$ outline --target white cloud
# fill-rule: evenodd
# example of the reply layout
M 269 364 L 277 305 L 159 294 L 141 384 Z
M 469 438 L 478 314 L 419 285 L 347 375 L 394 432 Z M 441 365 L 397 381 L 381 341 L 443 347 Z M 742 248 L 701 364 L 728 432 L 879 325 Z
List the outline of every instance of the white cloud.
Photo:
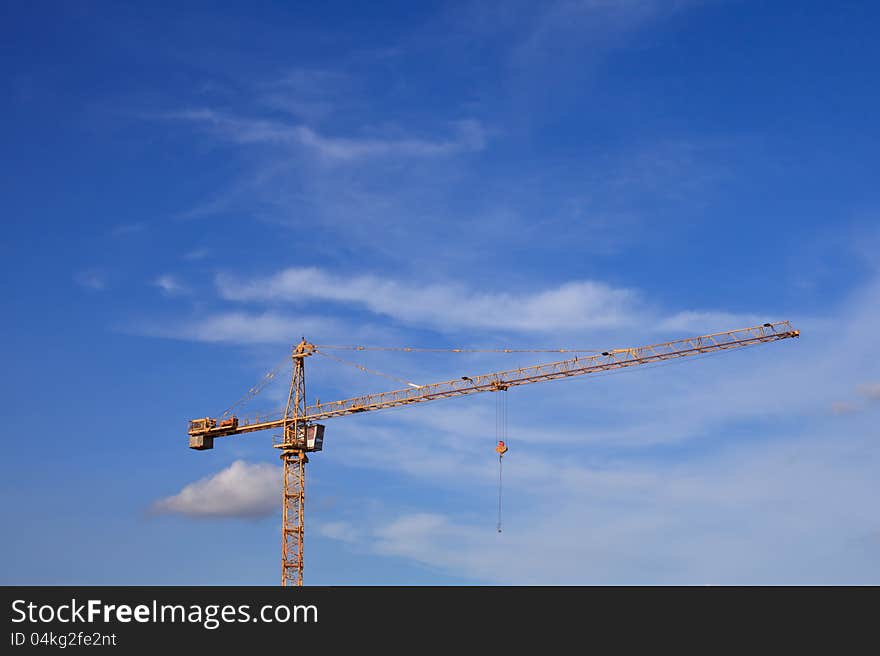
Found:
M 153 284 L 161 290 L 165 295 L 179 295 L 187 292 L 186 287 L 181 284 L 177 279 L 177 278 L 170 274 L 163 274 L 156 278 Z
M 485 147 L 486 135 L 480 123 L 474 120 L 464 120 L 453 123 L 455 133 L 452 138 L 435 141 L 410 138 L 398 139 L 354 138 L 333 138 L 324 136 L 305 126 L 297 127 L 297 139 L 302 143 L 312 148 L 322 156 L 330 159 L 351 160 L 376 156 L 393 155 L 417 157 L 445 156 L 460 152 L 481 150 Z
M 667 318 L 659 317 L 643 300 L 636 290 L 612 286 L 599 281 L 579 280 L 566 282 L 554 287 L 528 293 L 478 291 L 455 283 L 425 285 L 370 275 L 338 276 L 316 268 L 289 268 L 271 276 L 248 280 L 219 275 L 217 283 L 222 298 L 238 301 L 287 301 L 293 303 L 316 300 L 361 306 L 376 314 L 387 316 L 407 324 L 443 329 L 486 329 L 542 333 L 553 332 L 575 332 L 646 325 L 662 331 L 691 331 L 743 327 L 763 322 L 754 316 L 714 312 L 681 312 Z
M 217 280 L 221 294 L 225 299 L 242 301 L 303 300 L 323 300 L 364 306 L 372 312 L 388 316 L 407 323 L 438 327 L 497 328 L 544 331 L 565 328 L 614 326 L 629 320 L 633 293 L 624 289 L 615 289 L 601 283 L 586 281 L 567 283 L 556 288 L 532 294 L 482 293 L 454 284 L 420 285 L 367 275 L 344 278 L 313 268 L 290 268 L 267 278 L 241 282 L 225 276 Z
M 203 317 L 179 321 L 144 324 L 128 328 L 132 332 L 151 336 L 214 343 L 239 343 L 243 344 L 274 343 L 291 344 L 298 341 L 301 335 L 331 335 L 337 332 L 333 322 L 313 317 L 291 316 L 270 312 L 259 313 L 237 312 L 220 312 L 203 315 Z
M 335 137 L 327 136 L 306 125 L 284 123 L 266 119 L 241 118 L 227 115 L 208 109 L 201 109 L 164 114 L 165 118 L 191 121 L 208 125 L 221 137 L 238 144 L 267 144 L 284 145 L 296 144 L 305 147 L 326 160 L 350 161 L 373 157 L 392 156 L 424 158 L 447 156 L 463 152 L 483 150 L 486 143 L 486 131 L 478 120 L 468 119 L 450 122 L 453 134 L 444 138 L 433 140 L 410 137 Z
M 343 521 L 321 523 L 317 525 L 316 529 L 319 534 L 329 538 L 349 543 L 355 543 L 362 537 L 357 529 L 351 523 Z
M 414 513 L 399 517 L 388 524 L 377 529 L 373 535 L 374 541 L 373 548 L 378 554 L 403 556 L 415 560 L 432 564 L 439 564 L 443 558 L 437 559 L 438 539 L 451 538 L 456 534 L 462 536 L 467 530 L 457 529 L 446 516 L 434 513 Z
M 280 507 L 282 474 L 280 466 L 265 464 L 250 464 L 238 459 L 228 467 L 213 475 L 187 485 L 177 494 L 156 501 L 153 505 L 153 511 L 162 514 L 180 514 L 193 517 L 227 517 L 250 518 L 270 515 Z

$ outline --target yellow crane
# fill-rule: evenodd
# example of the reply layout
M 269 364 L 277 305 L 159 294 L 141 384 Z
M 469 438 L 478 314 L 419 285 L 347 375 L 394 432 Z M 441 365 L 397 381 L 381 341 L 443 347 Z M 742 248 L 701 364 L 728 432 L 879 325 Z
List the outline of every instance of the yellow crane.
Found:
M 292 349 L 293 371 L 286 408 L 280 417 L 240 420 L 235 416 L 207 417 L 191 420 L 189 427 L 189 447 L 196 450 L 212 449 L 215 438 L 281 428 L 282 440 L 277 444 L 283 464 L 282 529 L 282 586 L 303 584 L 304 509 L 305 501 L 305 466 L 308 461 L 307 453 L 323 450 L 324 426 L 316 422 L 342 416 L 479 393 L 503 391 L 515 386 L 597 373 L 766 343 L 796 337 L 800 334 L 789 322 L 778 322 L 633 348 L 619 348 L 564 360 L 424 385 L 408 383 L 406 388 L 311 405 L 306 405 L 305 384 L 305 359 L 324 350 L 347 348 L 360 351 L 373 350 L 368 347 L 318 346 L 303 339 Z M 380 348 L 375 350 L 475 352 L 479 349 L 424 349 L 404 348 Z M 255 395 L 276 373 L 271 371 L 262 383 L 249 391 L 245 398 Z M 542 352 L 588 352 L 569 349 L 547 350 Z M 524 352 L 533 350 L 493 349 L 497 352 Z

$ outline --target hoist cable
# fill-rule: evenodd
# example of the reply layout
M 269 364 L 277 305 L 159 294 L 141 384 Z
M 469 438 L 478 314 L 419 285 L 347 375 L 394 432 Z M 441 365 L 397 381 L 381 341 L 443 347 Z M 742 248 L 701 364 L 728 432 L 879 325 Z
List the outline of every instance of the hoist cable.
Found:
M 501 390 L 496 400 L 496 438 L 499 445 L 507 439 L 508 425 L 508 408 L 506 391 Z M 502 510 L 503 488 L 503 452 L 499 451 L 498 505 L 498 511 L 497 532 L 502 533 Z
M 502 479 L 503 457 L 500 453 L 499 456 L 499 469 L 498 492 L 498 515 L 497 532 L 502 533 Z

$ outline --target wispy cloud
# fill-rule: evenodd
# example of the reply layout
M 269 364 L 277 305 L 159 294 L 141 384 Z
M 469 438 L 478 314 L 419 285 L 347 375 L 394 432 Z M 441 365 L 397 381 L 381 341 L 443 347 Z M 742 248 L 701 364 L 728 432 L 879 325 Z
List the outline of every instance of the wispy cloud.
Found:
M 442 107 L 430 113 L 389 118 L 381 100 L 361 87 L 367 80 L 339 70 L 297 70 L 252 84 L 248 99 L 233 110 L 224 105 L 192 106 L 147 117 L 187 128 L 235 151 L 233 174 L 223 188 L 177 214 L 189 218 L 225 215 L 312 230 L 316 250 L 332 246 L 335 253 L 351 250 L 404 267 L 415 266 L 408 254 L 414 245 L 444 241 L 455 235 L 455 248 L 436 249 L 433 267 L 452 271 L 479 258 L 488 267 L 505 268 L 514 252 L 533 266 L 543 256 L 559 256 L 577 242 L 579 250 L 606 255 L 662 235 L 644 229 L 646 208 L 656 215 L 659 204 L 678 202 L 707 186 L 724 157 L 700 145 L 705 139 L 693 137 L 629 145 L 621 151 L 604 146 L 589 149 L 575 160 L 545 156 L 534 162 L 508 161 L 505 148 L 517 145 L 517 127 L 509 125 L 509 101 L 503 110 L 484 107 Z M 580 89 L 568 82 L 554 85 L 553 96 L 562 88 Z M 546 98 L 529 85 L 526 97 Z M 497 7 L 486 14 L 523 12 Z M 602 17 L 594 28 L 602 33 Z
M 702 2 L 702 0 L 556 0 L 540 3 L 479 3 L 480 23 L 485 31 L 504 34 L 509 45 L 506 59 L 510 86 L 514 88 L 513 101 L 519 109 L 533 120 L 538 106 L 545 112 L 555 104 L 559 111 L 564 111 L 576 94 L 588 89 L 593 72 L 613 52 L 632 43 L 639 33 L 650 27 L 659 27 L 684 9 Z
M 279 77 L 258 84 L 256 96 L 258 104 L 290 115 L 307 122 L 314 122 L 325 118 L 336 110 L 340 98 L 345 96 L 345 91 L 350 84 L 348 76 L 338 71 L 323 69 L 296 68 L 287 71 Z
M 111 231 L 111 235 L 114 237 L 122 237 L 142 232 L 146 230 L 146 224 L 142 222 L 135 222 L 133 223 L 125 223 L 115 226 Z
M 486 131 L 478 120 L 466 119 L 451 122 L 452 134 L 435 140 L 412 137 L 344 137 L 328 136 L 307 125 L 299 124 L 290 124 L 263 118 L 245 118 L 228 115 L 209 109 L 199 109 L 163 114 L 164 118 L 190 121 L 210 127 L 218 136 L 235 143 L 246 144 L 300 145 L 326 160 L 345 162 L 376 157 L 390 156 L 424 158 L 443 157 L 459 153 L 484 149 L 486 142 Z
M 157 277 L 152 283 L 163 292 L 163 294 L 171 296 L 183 294 L 188 292 L 188 289 L 174 276 L 170 274 L 164 274 Z
M 191 261 L 201 260 L 209 256 L 211 252 L 208 248 L 198 248 L 187 252 L 182 256 L 184 260 Z
M 178 514 L 193 517 L 218 517 L 251 518 L 266 516 L 276 512 L 279 506 L 279 494 L 281 483 L 281 469 L 277 465 L 253 464 L 239 460 L 213 475 L 187 485 L 176 494 L 156 501 L 151 509 L 159 514 Z
M 517 293 L 476 290 L 462 284 L 421 284 L 370 275 L 338 276 L 316 268 L 290 268 L 268 277 L 245 280 L 219 275 L 217 285 L 221 296 L 227 300 L 300 303 L 317 300 L 358 306 L 407 324 L 443 329 L 490 329 L 541 333 L 562 331 L 567 332 L 626 327 L 657 318 L 637 290 L 612 286 L 599 281 L 583 280 L 570 281 L 540 291 Z M 752 316 L 718 312 L 680 312 L 653 322 L 661 330 L 693 330 L 707 327 L 744 326 L 761 322 Z
M 575 50 L 580 53 L 589 52 L 597 53 L 619 43 L 622 38 L 644 26 L 670 16 L 698 3 L 700 0 L 618 0 L 609 2 L 605 0 L 562 0 L 542 4 L 539 14 L 530 17 L 526 34 L 514 49 L 515 61 L 524 62 L 552 58 L 559 59 L 561 54 Z
M 342 521 L 336 521 L 332 522 L 326 522 L 318 524 L 316 528 L 319 534 L 332 539 L 349 543 L 353 543 L 361 538 L 361 534 L 350 522 Z
M 268 311 L 261 313 L 237 312 L 223 312 L 207 313 L 201 317 L 183 320 L 165 321 L 147 321 L 129 325 L 126 330 L 143 335 L 215 343 L 257 344 L 262 343 L 291 344 L 303 334 L 333 335 L 339 332 L 333 321 L 319 318 L 288 315 Z
M 74 280 L 79 286 L 92 291 L 102 291 L 106 289 L 107 285 L 107 275 L 102 271 L 94 269 L 75 273 Z

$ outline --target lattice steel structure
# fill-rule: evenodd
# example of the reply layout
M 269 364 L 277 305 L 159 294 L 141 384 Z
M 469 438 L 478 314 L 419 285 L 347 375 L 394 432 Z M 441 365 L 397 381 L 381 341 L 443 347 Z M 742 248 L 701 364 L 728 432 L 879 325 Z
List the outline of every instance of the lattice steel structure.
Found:
M 305 372 L 304 359 L 313 353 L 314 347 L 303 339 L 294 350 L 292 357 L 294 364 L 290 390 L 283 420 L 282 443 L 275 446 L 280 449 L 283 467 L 282 530 L 282 570 L 281 585 L 303 585 L 303 569 L 305 482 L 305 465 L 308 461 L 306 435 L 305 406 Z
M 253 418 L 247 421 L 232 417 L 219 420 L 206 417 L 190 421 L 189 446 L 197 450 L 212 449 L 214 438 L 272 429 L 282 429 L 282 441 L 275 447 L 280 449 L 284 468 L 282 564 L 282 585 L 303 585 L 304 506 L 305 465 L 308 461 L 307 452 L 322 450 L 323 427 L 315 422 L 337 417 L 483 392 L 506 390 L 510 387 L 609 371 L 794 338 L 801 334 L 788 322 L 779 322 L 639 347 L 611 349 L 600 353 L 500 372 L 462 377 L 457 379 L 324 403 L 306 406 L 304 359 L 323 348 L 303 340 L 294 348 L 292 356 L 294 364 L 289 396 L 284 415 L 273 418 Z M 469 349 L 448 349 L 454 352 L 469 352 Z M 518 352 L 512 349 L 496 349 L 500 352 Z M 351 347 L 357 350 L 369 350 L 365 347 Z M 421 349 L 398 349 L 416 352 Z

